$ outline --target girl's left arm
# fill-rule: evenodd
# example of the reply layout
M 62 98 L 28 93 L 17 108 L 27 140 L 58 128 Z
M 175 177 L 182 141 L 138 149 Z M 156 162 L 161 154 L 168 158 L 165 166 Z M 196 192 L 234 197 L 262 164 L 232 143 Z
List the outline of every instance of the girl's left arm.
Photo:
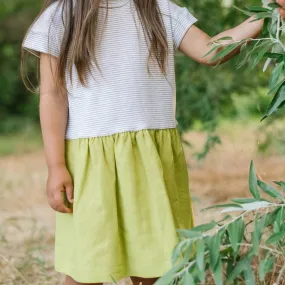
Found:
M 180 51 L 189 57 L 200 63 L 208 65 L 215 65 L 219 62 L 213 62 L 209 63 L 209 60 L 217 53 L 221 51 L 221 49 L 217 50 L 205 57 L 204 57 L 211 49 L 213 47 L 211 43 L 220 38 L 225 37 L 230 37 L 233 39 L 228 41 L 223 41 L 225 45 L 232 43 L 233 41 L 238 42 L 247 39 L 252 39 L 257 37 L 261 32 L 263 24 L 263 20 L 253 21 L 255 17 L 251 17 L 241 24 L 229 30 L 227 30 L 213 37 L 211 37 L 194 25 L 188 30 L 183 39 L 179 47 Z M 281 17 L 285 18 L 285 0 L 277 0 L 276 2 L 280 5 L 279 12 Z M 226 62 L 239 52 L 239 48 L 238 48 L 224 58 L 221 62 L 222 63 Z

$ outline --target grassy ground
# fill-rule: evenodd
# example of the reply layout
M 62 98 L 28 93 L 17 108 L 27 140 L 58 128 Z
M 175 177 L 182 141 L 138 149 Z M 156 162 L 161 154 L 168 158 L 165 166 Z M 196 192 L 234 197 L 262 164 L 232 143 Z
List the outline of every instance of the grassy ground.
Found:
M 19 133 L 21 134 L 0 135 L 0 157 L 11 155 L 27 153 L 30 153 L 41 148 L 42 146 L 42 141 L 38 131 L 27 131 L 29 132 Z
M 0 208 L 0 284 L 7 285 L 14 285 L 28 284 L 32 285 L 47 284 L 62 284 L 63 276 L 55 272 L 53 268 L 54 218 L 54 212 L 48 207 L 45 196 L 45 182 L 47 174 L 42 150 L 38 138 L 36 143 L 31 137 L 16 137 L 6 138 L 5 143 L 1 138 L 0 152 Z M 235 124 L 231 123 L 222 124 L 220 132 L 223 143 L 210 152 L 204 162 L 198 162 L 193 159 L 193 154 L 201 148 L 205 139 L 204 135 L 198 132 L 185 133 L 185 139 L 190 140 L 194 146 L 190 149 L 185 148 L 186 158 L 189 168 L 189 179 L 192 193 L 197 224 L 211 220 L 218 216 L 218 212 L 207 212 L 201 215 L 200 209 L 212 204 L 226 201 L 233 197 L 243 197 L 248 195 L 247 178 L 249 162 L 254 158 L 259 176 L 266 181 L 284 179 L 285 165 L 285 156 L 282 156 L 273 149 L 266 150 L 266 155 L 259 154 L 257 150 L 262 142 L 259 134 L 259 124 L 253 123 L 248 124 L 241 123 Z M 126 280 L 122 282 L 130 282 Z

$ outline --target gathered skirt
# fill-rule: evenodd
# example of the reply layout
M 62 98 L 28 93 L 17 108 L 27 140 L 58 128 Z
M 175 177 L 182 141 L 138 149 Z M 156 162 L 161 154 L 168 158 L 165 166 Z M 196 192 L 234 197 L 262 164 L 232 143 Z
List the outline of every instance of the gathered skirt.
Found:
M 193 227 L 193 217 L 189 193 L 188 176 L 183 149 L 178 130 L 174 129 L 146 130 L 119 133 L 114 135 L 90 138 L 83 138 L 72 140 L 66 140 L 66 163 L 74 182 L 74 193 L 73 214 L 56 213 L 55 264 L 55 269 L 70 276 L 76 281 L 84 283 L 96 283 L 118 281 L 124 277 L 133 276 L 145 278 L 159 277 L 166 273 L 171 267 L 171 254 L 178 241 L 177 229 L 184 229 Z

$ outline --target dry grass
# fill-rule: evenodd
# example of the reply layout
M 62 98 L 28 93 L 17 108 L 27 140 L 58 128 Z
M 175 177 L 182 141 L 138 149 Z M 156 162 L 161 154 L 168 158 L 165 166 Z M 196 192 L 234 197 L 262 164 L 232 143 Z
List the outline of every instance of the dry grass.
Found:
M 272 154 L 264 155 L 259 154 L 257 150 L 259 142 L 256 138 L 259 130 L 259 123 L 245 126 L 237 125 L 231 129 L 227 126 L 221 130 L 222 136 L 222 144 L 217 146 L 206 158 L 205 161 L 199 163 L 193 159 L 193 153 L 203 145 L 206 136 L 194 132 L 186 134 L 184 138 L 194 143 L 194 148 L 186 151 L 186 157 L 189 168 L 189 174 L 191 190 L 195 202 L 194 204 L 196 216 L 196 222 L 199 224 L 213 219 L 213 212 L 203 212 L 203 216 L 199 213 L 200 209 L 213 204 L 222 203 L 228 201 L 232 198 L 245 197 L 249 196 L 248 183 L 248 173 L 250 161 L 254 160 L 259 178 L 267 182 L 274 180 L 284 180 L 285 172 L 285 156 Z
M 54 212 L 48 207 L 45 196 L 45 190 L 46 170 L 43 153 L 40 151 L 24 155 L 10 156 L 0 159 L 0 284 L 6 285 L 23 284 L 37 285 L 42 284 L 62 284 L 63 276 L 55 272 L 53 268 L 54 218 Z M 249 126 L 245 129 L 240 127 L 222 132 L 223 144 L 212 151 L 203 163 L 196 163 L 192 157 L 193 152 L 203 144 L 204 136 L 198 133 L 190 133 L 184 136 L 196 145 L 194 149 L 186 150 L 187 161 L 189 165 L 192 194 L 194 198 L 194 205 L 197 224 L 213 219 L 213 212 L 201 215 L 199 210 L 211 204 L 228 200 L 233 197 L 242 197 L 248 195 L 247 176 L 249 161 L 254 159 L 260 176 L 265 180 L 280 179 L 284 178 L 285 164 L 285 158 L 274 155 L 263 157 L 256 153 L 257 143 L 253 134 L 256 130 L 256 126 Z

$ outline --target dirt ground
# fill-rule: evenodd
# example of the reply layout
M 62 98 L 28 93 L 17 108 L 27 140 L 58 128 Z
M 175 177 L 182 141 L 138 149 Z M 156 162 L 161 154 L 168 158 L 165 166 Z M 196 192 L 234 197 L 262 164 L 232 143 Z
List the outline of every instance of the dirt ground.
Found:
M 47 173 L 42 150 L 34 153 L 0 158 L 0 284 L 7 285 L 14 284 L 18 285 L 23 284 L 37 285 L 42 284 L 62 284 L 63 276 L 54 272 L 53 266 L 54 218 L 54 212 L 48 207 L 45 196 L 45 182 Z M 203 143 L 205 138 L 203 134 L 191 132 L 185 135 L 185 139 L 190 140 L 194 145 L 193 149 L 185 148 L 186 159 L 189 170 L 189 180 L 194 207 L 196 224 L 204 223 L 218 216 L 217 212 L 208 212 L 201 214 L 200 210 L 205 207 L 214 204 L 227 201 L 232 197 L 248 197 L 248 189 L 247 185 L 249 162 L 254 159 L 259 177 L 267 181 L 285 179 L 285 156 L 275 155 L 262 156 L 256 152 L 258 142 L 250 129 L 241 131 L 229 132 L 222 134 L 222 144 L 213 149 L 204 161 L 198 162 L 193 158 L 193 154 Z

